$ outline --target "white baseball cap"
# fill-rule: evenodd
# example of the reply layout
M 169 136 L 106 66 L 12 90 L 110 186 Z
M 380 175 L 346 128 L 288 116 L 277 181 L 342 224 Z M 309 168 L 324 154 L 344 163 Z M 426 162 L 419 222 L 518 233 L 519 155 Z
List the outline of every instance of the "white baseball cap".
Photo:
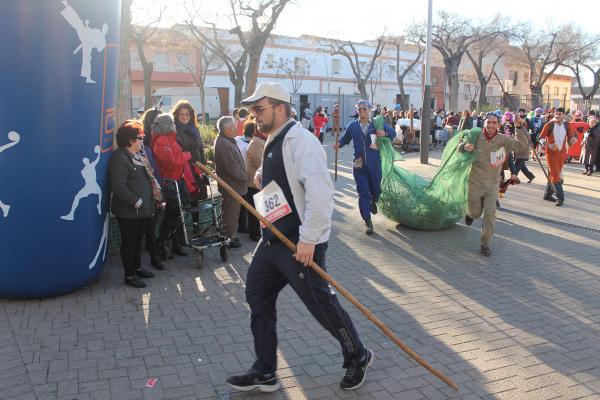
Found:
M 249 97 L 241 101 L 241 104 L 246 105 L 250 105 L 257 102 L 261 99 L 265 97 L 281 101 L 287 103 L 291 103 L 291 97 L 286 89 L 283 85 L 279 83 L 267 82 L 261 82 L 257 87 L 254 93 Z

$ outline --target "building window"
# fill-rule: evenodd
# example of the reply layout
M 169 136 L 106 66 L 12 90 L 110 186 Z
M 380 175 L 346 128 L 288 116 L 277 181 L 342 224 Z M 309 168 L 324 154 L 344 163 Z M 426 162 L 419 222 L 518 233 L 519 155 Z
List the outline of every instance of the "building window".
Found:
M 168 54 L 166 53 L 155 53 L 154 56 L 153 60 L 154 66 L 154 70 L 159 71 L 168 71 L 169 67 L 168 58 Z
M 392 77 L 396 77 L 396 67 L 393 65 L 386 65 L 386 72 L 387 76 Z
M 524 72 L 523 79 L 526 82 L 530 81 L 529 80 L 529 72 Z
M 554 87 L 554 95 L 559 95 L 559 87 Z
M 187 71 L 190 69 L 189 58 L 189 54 L 177 54 L 177 70 L 180 71 Z
M 494 87 L 492 86 L 488 86 L 487 89 L 486 94 L 489 95 L 493 95 L 494 93 Z
M 294 64 L 295 72 L 298 73 L 306 73 L 306 70 L 307 62 L 304 58 L 296 57 L 294 60 Z
M 545 94 L 549 94 L 550 90 L 549 85 L 545 85 L 543 89 L 543 93 Z
M 274 66 L 274 55 L 272 54 L 267 54 L 266 63 L 266 67 L 269 68 L 273 68 Z
M 513 85 L 517 85 L 518 81 L 518 71 L 510 71 L 509 73 L 509 77 L 512 82 Z
M 568 89 L 567 87 L 563 87 L 562 94 L 566 96 L 568 93 Z
M 431 79 L 431 83 L 432 87 L 437 88 L 438 86 L 438 78 L 435 76 L 434 75 Z
M 332 59 L 331 62 L 331 68 L 332 74 L 339 74 L 340 72 L 340 60 L 334 59 Z

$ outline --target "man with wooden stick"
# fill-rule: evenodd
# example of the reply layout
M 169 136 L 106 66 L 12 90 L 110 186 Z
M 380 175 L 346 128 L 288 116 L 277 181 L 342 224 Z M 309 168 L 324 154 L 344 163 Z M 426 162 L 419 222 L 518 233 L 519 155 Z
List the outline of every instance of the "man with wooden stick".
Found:
M 263 82 L 257 88 L 254 94 L 241 102 L 250 108 L 261 132 L 270 135 L 265 146 L 262 166 L 256 173 L 255 182 L 262 191 L 255 196 L 256 209 L 289 239 L 298 243 L 295 255 L 268 229 L 262 228 L 262 237 L 256 248 L 248 271 L 246 285 L 246 299 L 251 309 L 251 327 L 254 339 L 256 359 L 251 369 L 245 374 L 228 378 L 227 383 L 235 389 L 245 391 L 257 389 L 267 393 L 280 389 L 280 383 L 276 375 L 277 364 L 276 303 L 278 294 L 287 284 L 291 286 L 318 322 L 336 338 L 341 346 L 346 373 L 339 385 L 344 389 L 355 389 L 361 386 L 365 380 L 367 368 L 373 363 L 374 353 L 364 347 L 350 317 L 340 304 L 330 285 L 312 269 L 307 267 L 312 259 L 324 269 L 332 216 L 334 187 L 328 172 L 325 152 L 316 137 L 291 119 L 290 95 L 282 84 Z
M 562 206 L 564 202 L 564 191 L 562 185 L 563 181 L 562 174 L 562 170 L 567 158 L 567 142 L 572 145 L 577 142 L 576 132 L 570 129 L 569 124 L 564 120 L 565 114 L 564 108 L 560 107 L 554 111 L 554 118 L 543 126 L 539 136 L 539 142 L 542 146 L 546 145 L 546 155 L 549 173 L 550 176 L 545 189 L 543 199 L 549 201 L 555 202 L 555 206 Z M 556 193 L 556 199 L 552 195 L 554 190 Z

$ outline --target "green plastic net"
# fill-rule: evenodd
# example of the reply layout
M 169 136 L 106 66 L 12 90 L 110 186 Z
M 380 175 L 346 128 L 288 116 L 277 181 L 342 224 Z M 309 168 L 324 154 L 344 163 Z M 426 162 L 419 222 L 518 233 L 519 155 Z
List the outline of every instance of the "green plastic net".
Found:
M 441 165 L 434 178 L 430 181 L 400 167 L 394 162 L 402 158 L 392 146 L 389 138 L 378 138 L 382 162 L 382 191 L 378 204 L 382 213 L 392 220 L 410 228 L 421 230 L 440 230 L 449 228 L 464 217 L 467 207 L 468 180 L 472 162 L 476 156 L 475 152 L 465 152 L 461 153 L 457 151 L 458 144 L 463 137 L 470 143 L 474 143 L 481 132 L 480 128 L 461 131 L 448 142 L 443 152 Z

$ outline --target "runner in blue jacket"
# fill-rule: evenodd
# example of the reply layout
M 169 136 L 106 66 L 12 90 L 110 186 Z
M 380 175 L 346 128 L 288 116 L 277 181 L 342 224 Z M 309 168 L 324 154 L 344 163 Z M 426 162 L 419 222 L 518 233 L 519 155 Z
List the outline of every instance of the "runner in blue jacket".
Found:
M 356 182 L 359 199 L 359 208 L 366 227 L 366 235 L 374 232 L 370 214 L 377 214 L 377 202 L 381 192 L 381 182 L 382 176 L 380 152 L 374 140 L 375 136 L 386 136 L 393 140 L 396 134 L 394 129 L 384 124 L 384 131 L 376 131 L 371 118 L 371 104 L 366 100 L 359 100 L 356 106 L 359 118 L 348 125 L 344 134 L 333 147 L 340 148 L 353 141 L 354 151 L 353 174 Z

